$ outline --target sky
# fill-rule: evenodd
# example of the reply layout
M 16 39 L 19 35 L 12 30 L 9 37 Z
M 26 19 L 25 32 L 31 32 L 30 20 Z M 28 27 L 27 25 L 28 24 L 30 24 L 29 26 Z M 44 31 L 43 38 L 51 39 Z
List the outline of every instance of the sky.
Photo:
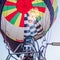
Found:
M 50 37 L 49 35 L 48 38 L 49 42 L 60 42 L 60 5 L 59 7 L 60 4 L 60 0 L 56 0 L 58 1 L 58 8 L 59 8 L 57 18 L 55 22 L 49 31 L 50 35 Z M 52 45 L 48 46 L 46 53 L 46 56 L 47 60 L 60 60 L 60 46 L 50 46 Z M 6 60 L 7 54 L 8 56 L 8 52 L 6 48 L 6 44 L 4 44 L 2 35 L 0 33 L 0 60 Z M 48 35 L 48 32 L 47 34 Z M 11 60 L 12 60 L 12 59 L 11 58 Z

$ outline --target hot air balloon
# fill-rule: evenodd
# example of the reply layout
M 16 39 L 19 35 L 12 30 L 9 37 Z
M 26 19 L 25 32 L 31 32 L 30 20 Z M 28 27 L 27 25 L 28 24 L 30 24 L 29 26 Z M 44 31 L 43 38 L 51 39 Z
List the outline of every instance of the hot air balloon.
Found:
M 46 34 L 49 30 L 52 25 L 56 19 L 58 9 L 57 2 L 56 0 L 2 0 L 2 3 L 1 8 L 2 6 L 1 10 L 2 14 L 1 15 L 1 32 L 3 36 L 4 40 L 6 43 L 7 44 L 8 44 L 10 48 L 14 53 L 14 51 L 20 43 L 22 46 L 22 47 L 21 46 L 18 48 L 16 52 L 22 52 L 23 48 L 22 49 L 23 46 L 22 44 L 24 44 L 26 40 L 26 39 L 30 39 L 32 36 L 34 39 L 34 41 L 38 41 L 37 40 L 42 38 L 42 37 L 46 35 Z

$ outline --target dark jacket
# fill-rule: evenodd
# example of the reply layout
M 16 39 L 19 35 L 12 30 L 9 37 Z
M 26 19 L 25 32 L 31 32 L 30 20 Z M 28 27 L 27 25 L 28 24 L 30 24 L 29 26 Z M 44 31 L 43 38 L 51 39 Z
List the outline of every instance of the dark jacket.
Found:
M 1 19 L 2 11 L 4 4 L 6 0 L 0 0 L 0 31 L 1 29 Z

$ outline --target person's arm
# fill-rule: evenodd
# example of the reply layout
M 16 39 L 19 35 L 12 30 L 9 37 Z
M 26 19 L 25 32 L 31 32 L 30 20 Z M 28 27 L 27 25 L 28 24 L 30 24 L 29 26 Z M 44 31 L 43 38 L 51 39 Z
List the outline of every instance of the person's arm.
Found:
M 1 17 L 4 4 L 6 0 L 0 0 L 0 32 L 1 30 Z

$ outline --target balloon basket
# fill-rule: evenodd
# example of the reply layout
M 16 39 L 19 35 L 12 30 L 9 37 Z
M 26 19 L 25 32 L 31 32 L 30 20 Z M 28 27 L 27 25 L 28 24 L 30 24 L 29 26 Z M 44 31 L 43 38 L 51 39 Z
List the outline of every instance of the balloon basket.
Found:
M 30 37 L 28 37 L 25 39 L 25 42 L 21 44 L 18 45 L 17 48 L 14 50 L 14 52 L 11 52 L 11 49 L 9 48 L 9 45 L 8 45 L 7 50 L 8 50 L 8 55 L 7 57 L 6 60 L 11 60 L 12 57 L 14 60 L 46 60 L 46 58 L 45 58 L 45 53 L 46 53 L 47 43 L 46 46 L 43 45 L 43 42 L 46 42 L 45 38 L 42 43 L 42 46 L 39 48 L 39 45 L 37 41 L 34 40 L 34 38 L 30 36 Z M 19 49 L 19 47 L 21 47 L 22 46 L 23 49 L 22 52 L 16 52 Z M 36 48 L 37 45 L 37 48 Z M 16 57 L 15 57 L 16 54 Z M 18 57 L 16 58 L 16 57 Z

